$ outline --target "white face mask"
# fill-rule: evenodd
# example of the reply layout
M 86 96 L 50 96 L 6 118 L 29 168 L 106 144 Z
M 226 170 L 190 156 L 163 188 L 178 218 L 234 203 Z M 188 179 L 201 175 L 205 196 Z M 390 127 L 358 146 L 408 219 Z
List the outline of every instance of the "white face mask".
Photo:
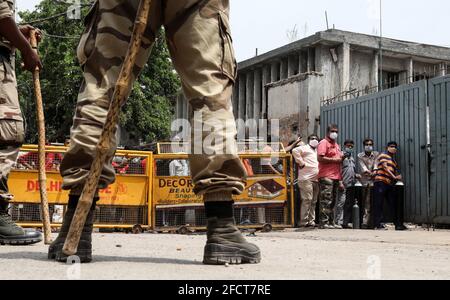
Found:
M 309 143 L 310 146 L 315 149 L 316 148 L 318 147 L 319 143 L 319 141 L 315 140 L 311 140 Z
M 338 137 L 338 133 L 334 132 L 332 132 L 329 137 L 331 138 L 329 139 L 336 140 L 337 140 Z
M 373 146 L 365 146 L 365 151 L 369 153 L 373 152 Z

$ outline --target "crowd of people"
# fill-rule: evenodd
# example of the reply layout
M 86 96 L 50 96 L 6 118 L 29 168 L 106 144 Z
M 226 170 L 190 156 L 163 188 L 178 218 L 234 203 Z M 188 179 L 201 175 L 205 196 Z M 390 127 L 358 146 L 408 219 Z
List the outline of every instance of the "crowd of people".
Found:
M 364 152 L 354 155 L 355 144 L 354 140 L 345 140 L 342 151 L 337 141 L 339 134 L 338 125 L 328 125 L 326 137 L 321 139 L 316 135 L 308 136 L 308 143 L 295 148 L 292 153 L 298 167 L 298 184 L 300 192 L 300 227 L 318 227 L 322 229 L 340 229 L 355 228 L 385 230 L 387 217 L 383 214 L 384 209 L 383 205 L 386 200 L 389 205 L 389 210 L 392 215 L 396 230 L 408 230 L 403 221 L 403 207 L 402 198 L 398 192 L 397 185 L 402 185 L 402 178 L 395 157 L 398 150 L 398 144 L 393 141 L 388 143 L 384 152 L 380 153 L 376 151 L 373 139 L 369 138 L 363 140 Z M 360 207 L 360 217 L 353 218 L 353 208 L 356 204 Z M 360 224 L 353 224 L 353 220 L 359 220 Z M 315 215 L 318 207 L 319 215 Z
M 284 150 L 292 153 L 295 160 L 298 173 L 298 180 L 300 208 L 299 227 L 330 229 L 341 229 L 354 228 L 353 208 L 357 203 L 360 212 L 358 228 L 367 229 L 386 229 L 383 203 L 387 200 L 390 211 L 393 215 L 396 230 L 403 230 L 407 229 L 403 224 L 403 214 L 402 205 L 399 201 L 396 186 L 402 179 L 395 157 L 399 145 L 395 142 L 390 142 L 383 153 L 376 152 L 373 139 L 368 138 L 363 141 L 364 152 L 358 154 L 354 154 L 355 144 L 353 140 L 345 140 L 342 150 L 337 141 L 339 133 L 338 125 L 330 125 L 327 129 L 327 134 L 322 140 L 316 135 L 309 136 L 306 144 L 302 142 L 301 137 Z M 242 162 L 250 178 L 258 174 L 267 174 L 279 175 L 283 172 L 275 162 L 279 160 L 275 157 L 265 157 L 257 159 L 241 158 Z M 112 165 L 117 174 L 144 174 L 147 162 L 145 158 L 126 155 L 113 157 Z M 158 175 L 175 176 L 190 176 L 190 169 L 188 161 L 184 159 L 174 159 L 167 161 L 166 169 L 155 163 L 156 170 L 168 170 Z M 16 169 L 37 169 L 38 154 L 34 152 L 21 152 L 18 159 Z M 48 152 L 46 156 L 46 171 L 58 171 L 64 154 Z M 267 144 L 261 152 L 265 153 L 276 152 Z M 248 142 L 242 154 L 250 151 Z

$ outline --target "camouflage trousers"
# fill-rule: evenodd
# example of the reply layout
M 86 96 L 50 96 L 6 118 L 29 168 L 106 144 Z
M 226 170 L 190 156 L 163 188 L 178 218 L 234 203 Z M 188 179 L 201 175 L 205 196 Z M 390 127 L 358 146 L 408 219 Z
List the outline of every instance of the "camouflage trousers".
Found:
M 339 192 L 339 180 L 332 180 L 327 178 L 319 179 L 320 189 L 319 201 L 320 211 L 320 225 L 335 225 L 334 220 L 336 200 Z
M 198 194 L 240 194 L 244 189 L 245 170 L 237 155 L 236 134 L 236 127 L 232 110 L 231 96 L 236 74 L 236 64 L 228 19 L 229 11 L 229 0 L 153 0 L 149 23 L 135 67 L 134 80 L 148 60 L 155 37 L 161 26 L 164 26 L 169 49 L 174 66 L 180 76 L 184 93 L 192 108 L 194 115 L 191 125 L 195 129 L 197 122 L 203 128 L 211 127 L 202 131 L 192 143 L 192 150 L 199 144 L 203 146 L 200 153 L 197 148 L 190 156 L 191 173 L 194 184 L 194 191 Z M 64 189 L 70 189 L 73 195 L 80 194 L 95 154 L 95 150 L 106 116 L 117 78 L 121 69 L 131 35 L 139 1 L 107 0 L 98 0 L 86 19 L 86 29 L 81 38 L 77 51 L 77 55 L 84 72 L 84 80 L 79 95 L 71 133 L 70 147 L 61 166 Z M 111 162 L 115 151 L 115 147 L 109 152 L 108 160 L 103 169 L 98 188 L 104 188 L 115 181 L 115 174 Z M 207 138 L 217 141 L 206 147 L 202 142 Z M 204 201 L 214 201 L 216 197 L 206 197 Z
M 9 174 L 12 168 L 15 163 L 19 153 L 19 148 L 15 147 L 11 147 L 3 148 L 0 147 L 0 209 L 4 209 L 8 203 L 13 197 L 9 192 L 8 184 L 8 180 Z
M 12 167 L 16 161 L 17 157 L 19 153 L 19 149 L 24 140 L 24 128 L 22 115 L 19 103 L 15 73 L 12 66 L 11 61 L 7 58 L 0 56 L 0 208 L 3 208 L 12 197 L 9 193 L 7 180 Z

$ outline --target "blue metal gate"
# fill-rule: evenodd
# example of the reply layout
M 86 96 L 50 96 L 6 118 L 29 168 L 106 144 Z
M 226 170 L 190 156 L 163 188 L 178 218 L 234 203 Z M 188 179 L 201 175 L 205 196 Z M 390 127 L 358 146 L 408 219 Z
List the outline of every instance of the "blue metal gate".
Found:
M 435 224 L 450 224 L 450 166 L 450 75 L 438 78 L 429 81 L 429 87 L 430 123 L 431 145 L 431 166 L 430 189 L 431 198 L 430 199 L 430 213 L 431 222 Z
M 324 137 L 327 125 L 335 123 L 340 127 L 340 144 L 346 139 L 351 139 L 355 141 L 358 153 L 363 151 L 363 140 L 370 137 L 374 140 L 378 151 L 383 151 L 386 144 L 390 141 L 397 141 L 399 145 L 399 153 L 397 157 L 405 183 L 405 221 L 419 223 L 428 223 L 429 207 L 429 177 L 427 137 L 427 80 L 422 80 L 409 85 L 402 86 L 382 92 L 327 106 L 321 108 L 321 130 Z

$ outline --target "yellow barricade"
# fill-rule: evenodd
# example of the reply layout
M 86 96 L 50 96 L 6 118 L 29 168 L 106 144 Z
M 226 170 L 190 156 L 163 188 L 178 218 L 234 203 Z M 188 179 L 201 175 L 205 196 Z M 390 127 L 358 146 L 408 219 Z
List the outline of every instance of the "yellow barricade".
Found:
M 95 227 L 106 229 L 126 229 L 137 233 L 147 229 L 154 229 L 158 231 L 177 231 L 184 234 L 191 230 L 205 230 L 206 221 L 202 198 L 194 194 L 189 169 L 187 149 L 188 145 L 184 144 L 176 146 L 177 153 L 172 153 L 174 144 L 159 144 L 157 156 L 150 152 L 118 150 L 112 164 L 116 170 L 116 182 L 100 192 L 100 200 L 97 205 L 95 221 Z M 292 186 L 288 184 L 288 178 L 292 178 L 292 159 L 279 144 L 266 145 L 263 149 L 246 144 L 239 144 L 240 157 L 249 175 L 244 193 L 234 197 L 235 205 L 235 217 L 240 228 L 257 228 L 269 231 L 273 228 L 284 228 L 293 226 L 294 212 L 294 203 Z M 24 227 L 42 227 L 37 165 L 38 166 L 37 146 L 27 145 L 22 148 L 15 168 L 12 172 L 8 181 L 11 193 L 16 196 L 10 210 L 15 222 Z M 68 199 L 68 191 L 62 190 L 62 178 L 58 172 L 66 147 L 46 147 L 47 191 L 53 228 L 61 226 Z
M 293 193 L 292 186 L 288 185 L 288 177 L 292 178 L 291 165 L 291 156 L 286 153 L 283 148 L 277 144 L 270 146 L 271 152 L 264 152 L 265 149 L 253 149 L 247 144 L 239 144 L 240 157 L 246 167 L 249 174 L 246 184 L 246 188 L 243 194 L 234 197 L 235 205 L 235 214 L 238 225 L 243 228 L 261 228 L 269 232 L 272 228 L 290 227 L 294 224 L 293 203 Z M 189 173 L 188 156 L 182 152 L 188 152 L 188 144 L 177 144 L 166 143 L 158 145 L 158 155 L 154 155 L 155 167 L 153 177 L 153 223 L 156 231 L 177 231 L 184 234 L 190 230 L 200 230 L 205 229 L 206 221 L 202 198 L 194 194 L 192 180 Z M 278 165 L 278 170 L 272 165 Z M 179 153 L 170 153 L 178 150 Z
M 118 150 L 113 162 L 117 174 L 116 182 L 99 193 L 100 200 L 97 204 L 95 226 L 99 228 L 115 228 L 132 229 L 136 232 L 140 232 L 145 228 L 149 228 L 152 213 L 151 198 L 151 178 L 153 161 L 151 152 L 128 151 Z M 38 164 L 37 146 L 27 145 L 22 148 L 15 168 L 12 172 L 8 181 L 11 193 L 15 196 L 11 211 L 14 220 L 24 227 L 32 227 L 41 226 L 40 199 L 37 168 Z M 60 227 L 68 198 L 68 191 L 62 190 L 62 179 L 59 173 L 59 167 L 66 149 L 65 147 L 47 147 L 46 151 L 47 155 L 46 167 L 47 173 L 47 191 L 53 227 Z

